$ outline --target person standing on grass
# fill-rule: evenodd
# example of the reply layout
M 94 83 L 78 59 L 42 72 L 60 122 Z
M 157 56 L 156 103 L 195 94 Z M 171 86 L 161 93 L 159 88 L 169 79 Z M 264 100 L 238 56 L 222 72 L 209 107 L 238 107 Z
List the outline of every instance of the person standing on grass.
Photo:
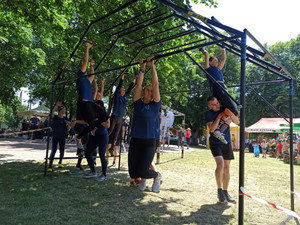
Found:
M 231 118 L 234 123 L 238 125 L 239 121 L 238 117 L 233 114 L 229 109 L 221 107 L 216 97 L 212 96 L 207 98 L 207 104 L 210 109 L 205 114 L 205 120 L 209 129 L 211 135 L 209 139 L 211 151 L 216 163 L 215 177 L 217 185 L 218 191 L 217 191 L 219 202 L 225 203 L 226 202 L 236 202 L 236 200 L 230 196 L 227 190 L 229 185 L 230 177 L 230 163 L 234 158 L 234 157 L 231 145 L 230 128 L 229 126 L 224 132 L 227 144 L 225 144 L 214 136 L 213 134 L 216 129 L 218 129 L 219 122 L 224 115 L 225 114 Z
M 157 134 L 157 121 L 159 117 L 159 112 L 161 105 L 159 87 L 158 79 L 154 62 L 151 57 L 147 57 L 147 63 L 151 70 L 152 78 L 152 86 L 146 86 L 143 91 L 142 86 L 144 78 L 146 64 L 143 59 L 139 59 L 139 63 L 141 67 L 139 73 L 136 87 L 133 98 L 134 106 L 133 122 L 131 132 L 131 138 L 129 147 L 128 158 L 129 174 L 132 179 L 135 179 L 141 177 L 141 181 L 138 188 L 143 191 L 146 189 L 146 180 L 153 178 L 154 180 L 152 187 L 152 192 L 159 192 L 162 175 L 159 172 L 149 169 L 155 154 L 155 150 Z
M 192 137 L 191 133 L 191 129 L 189 128 L 186 129 L 185 137 L 187 145 L 187 149 L 189 149 L 190 144 L 191 140 L 191 135 Z
M 268 144 L 265 139 L 263 139 L 261 144 L 262 150 L 262 158 L 266 158 L 266 156 Z
M 52 172 L 54 170 L 52 169 L 54 157 L 57 150 L 57 145 L 59 144 L 60 155 L 60 159 L 58 165 L 59 168 L 63 167 L 62 166 L 62 162 L 64 155 L 65 145 L 65 141 L 67 133 L 68 127 L 70 123 L 64 115 L 65 115 L 66 111 L 66 109 L 61 102 L 57 102 L 55 106 L 52 111 L 51 118 L 52 116 L 52 125 L 51 123 L 52 131 L 52 152 L 51 150 L 49 165 L 48 172 Z M 58 111 L 58 115 L 54 115 L 54 111 Z

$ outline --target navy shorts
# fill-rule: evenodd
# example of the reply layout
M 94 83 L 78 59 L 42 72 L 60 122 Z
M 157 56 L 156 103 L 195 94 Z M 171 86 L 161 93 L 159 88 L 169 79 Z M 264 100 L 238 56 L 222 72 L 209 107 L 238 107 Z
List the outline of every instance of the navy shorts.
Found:
M 231 143 L 227 143 L 229 144 L 211 144 L 210 147 L 212 154 L 214 157 L 219 156 L 223 156 L 224 160 L 233 160 L 234 158 L 233 149 L 232 151 Z

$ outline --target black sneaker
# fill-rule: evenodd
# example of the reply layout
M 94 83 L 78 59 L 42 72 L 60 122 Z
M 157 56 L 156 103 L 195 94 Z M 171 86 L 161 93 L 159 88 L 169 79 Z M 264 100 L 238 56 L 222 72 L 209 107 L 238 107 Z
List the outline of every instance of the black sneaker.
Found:
M 76 167 L 77 169 L 82 170 L 83 170 L 82 166 L 77 164 Z
M 223 191 L 225 197 L 228 202 L 236 203 L 236 200 L 235 199 L 231 197 L 227 191 Z
M 224 191 L 222 189 L 218 189 L 218 198 L 220 203 L 226 203 L 227 202 Z

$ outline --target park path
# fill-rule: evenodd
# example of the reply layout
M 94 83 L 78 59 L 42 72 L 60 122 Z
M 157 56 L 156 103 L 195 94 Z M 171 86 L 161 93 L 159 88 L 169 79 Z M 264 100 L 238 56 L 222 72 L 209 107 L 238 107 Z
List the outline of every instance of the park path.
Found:
M 47 142 L 43 142 L 43 141 L 39 139 L 35 140 L 27 140 L 20 138 L 0 138 L 0 164 L 12 162 L 33 161 L 41 161 L 45 159 L 46 153 L 46 146 Z M 65 156 L 76 156 L 76 146 L 74 142 L 70 143 L 66 143 Z M 49 154 L 50 156 L 51 147 L 50 145 Z M 56 154 L 57 156 L 59 153 L 59 149 Z
M 46 155 L 46 145 L 47 143 L 39 139 L 33 140 L 27 140 L 20 138 L 0 138 L 0 164 L 12 162 L 33 161 L 43 161 Z M 65 157 L 75 157 L 77 149 L 74 142 L 68 143 L 66 140 Z M 181 152 L 181 149 L 179 149 L 174 145 L 170 145 L 170 147 L 164 147 L 166 148 L 160 151 L 164 152 Z M 51 142 L 50 145 L 48 157 L 50 156 L 51 148 Z M 190 148 L 188 151 L 185 147 L 185 152 L 194 151 Z M 59 154 L 59 150 L 56 151 L 56 158 Z M 128 150 L 128 145 L 126 145 L 126 149 Z

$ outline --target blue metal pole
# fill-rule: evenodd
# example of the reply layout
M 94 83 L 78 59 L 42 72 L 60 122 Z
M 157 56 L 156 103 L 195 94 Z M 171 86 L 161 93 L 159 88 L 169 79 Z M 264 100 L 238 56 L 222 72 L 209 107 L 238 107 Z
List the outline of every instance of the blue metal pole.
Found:
M 245 29 L 241 39 L 241 80 L 240 87 L 241 85 L 240 94 L 240 105 L 241 103 L 242 107 L 240 110 L 240 149 L 239 166 L 240 164 L 239 171 L 239 206 L 238 219 L 238 223 L 239 225 L 243 225 L 244 219 L 244 197 L 241 193 L 240 189 L 244 187 L 244 170 L 245 138 L 245 100 L 246 78 L 246 32 Z

